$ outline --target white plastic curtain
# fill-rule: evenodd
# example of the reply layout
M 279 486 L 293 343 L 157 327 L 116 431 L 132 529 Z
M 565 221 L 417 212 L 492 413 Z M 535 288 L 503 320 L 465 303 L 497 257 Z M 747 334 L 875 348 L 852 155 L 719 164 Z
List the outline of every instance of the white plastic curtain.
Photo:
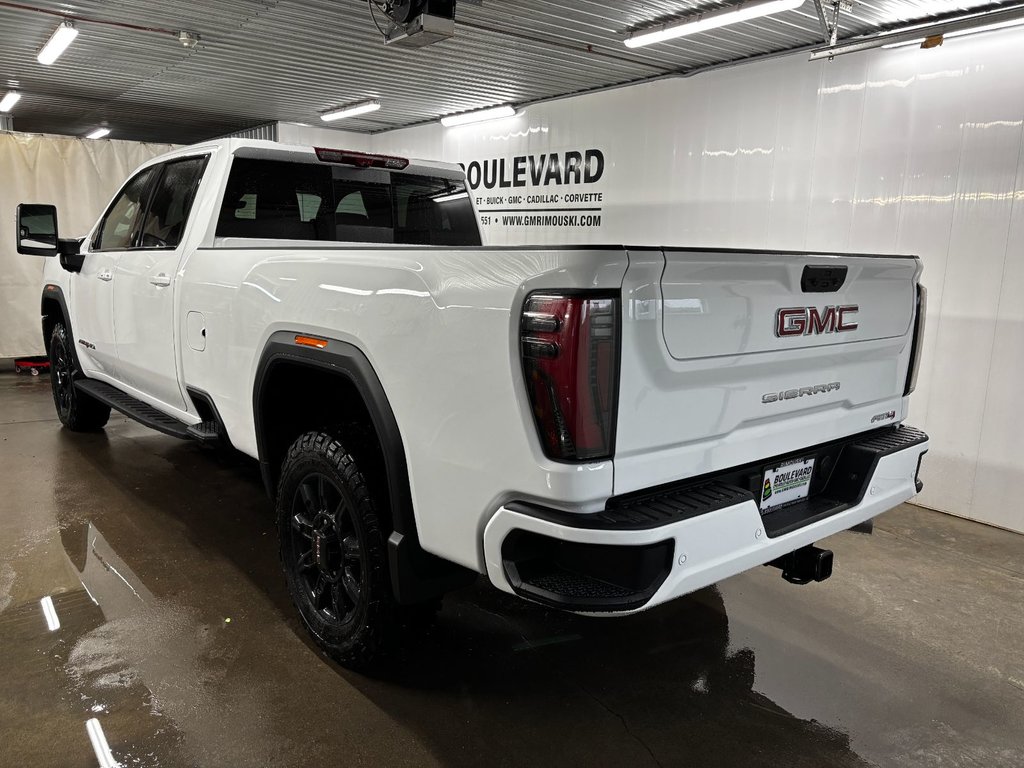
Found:
M 40 324 L 40 301 L 43 258 L 19 255 L 15 246 L 15 211 L 19 202 L 50 203 L 57 205 L 60 237 L 81 237 L 87 232 L 128 175 L 143 162 L 174 147 L 170 145 L 104 140 L 89 140 L 58 136 L 0 132 L 0 358 L 43 354 Z

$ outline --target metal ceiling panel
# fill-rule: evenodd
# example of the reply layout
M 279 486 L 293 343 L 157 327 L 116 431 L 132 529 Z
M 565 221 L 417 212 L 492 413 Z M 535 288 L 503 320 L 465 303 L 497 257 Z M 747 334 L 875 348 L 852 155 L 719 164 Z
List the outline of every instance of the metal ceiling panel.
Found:
M 435 119 L 441 115 L 507 102 L 521 104 L 726 63 L 822 43 L 823 33 L 811 0 L 800 9 L 640 49 L 626 49 L 622 42 L 629 32 L 701 11 L 729 5 L 721 0 L 698 2 L 659 0 L 608 3 L 591 0 L 488 0 L 458 6 L 455 38 L 416 50 L 384 45 L 363 0 L 184 0 L 174 3 L 152 0 L 62 2 L 58 0 L 0 1 L 0 89 L 17 87 L 24 95 L 13 116 L 18 130 L 79 134 L 106 123 L 116 138 L 186 143 L 274 121 L 313 122 L 327 109 L 373 97 L 383 102 L 380 111 L 336 124 L 352 131 L 379 131 Z M 978 4 L 967 0 L 866 0 L 840 16 L 840 38 L 979 8 L 999 8 L 1003 2 Z M 61 13 L 78 17 L 79 36 L 53 67 L 38 65 L 35 55 L 59 23 Z M 172 33 L 178 30 L 198 31 L 202 41 L 192 50 L 181 45 Z

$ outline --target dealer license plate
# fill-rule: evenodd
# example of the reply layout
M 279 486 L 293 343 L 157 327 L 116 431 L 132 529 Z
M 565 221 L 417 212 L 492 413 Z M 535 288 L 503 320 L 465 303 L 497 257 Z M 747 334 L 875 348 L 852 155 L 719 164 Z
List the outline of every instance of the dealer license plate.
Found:
M 764 474 L 760 507 L 762 512 L 766 512 L 788 503 L 807 497 L 814 466 L 814 458 L 798 459 L 766 470 Z

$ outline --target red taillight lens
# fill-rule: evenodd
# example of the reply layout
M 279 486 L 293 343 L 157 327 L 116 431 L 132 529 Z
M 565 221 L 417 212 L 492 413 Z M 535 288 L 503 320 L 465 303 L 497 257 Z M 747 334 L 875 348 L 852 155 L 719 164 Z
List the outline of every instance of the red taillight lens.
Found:
M 542 445 L 547 456 L 561 461 L 588 461 L 612 457 L 613 453 L 619 370 L 619 300 L 617 296 L 587 293 L 562 295 L 544 293 L 528 296 L 522 315 L 520 339 L 525 380 Z
M 916 387 L 920 365 L 927 306 L 927 291 L 923 285 L 918 284 L 916 296 L 916 311 L 908 372 L 905 389 L 904 396 L 911 394 Z

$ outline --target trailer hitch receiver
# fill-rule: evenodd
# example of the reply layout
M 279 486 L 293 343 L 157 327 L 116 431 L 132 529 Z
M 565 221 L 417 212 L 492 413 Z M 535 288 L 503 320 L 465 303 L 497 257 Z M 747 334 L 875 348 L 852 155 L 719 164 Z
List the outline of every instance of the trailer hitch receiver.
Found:
M 825 580 L 831 576 L 833 565 L 833 551 L 821 549 L 812 545 L 807 545 L 767 564 L 780 569 L 785 580 L 794 584 L 806 584 L 812 581 L 820 582 Z

